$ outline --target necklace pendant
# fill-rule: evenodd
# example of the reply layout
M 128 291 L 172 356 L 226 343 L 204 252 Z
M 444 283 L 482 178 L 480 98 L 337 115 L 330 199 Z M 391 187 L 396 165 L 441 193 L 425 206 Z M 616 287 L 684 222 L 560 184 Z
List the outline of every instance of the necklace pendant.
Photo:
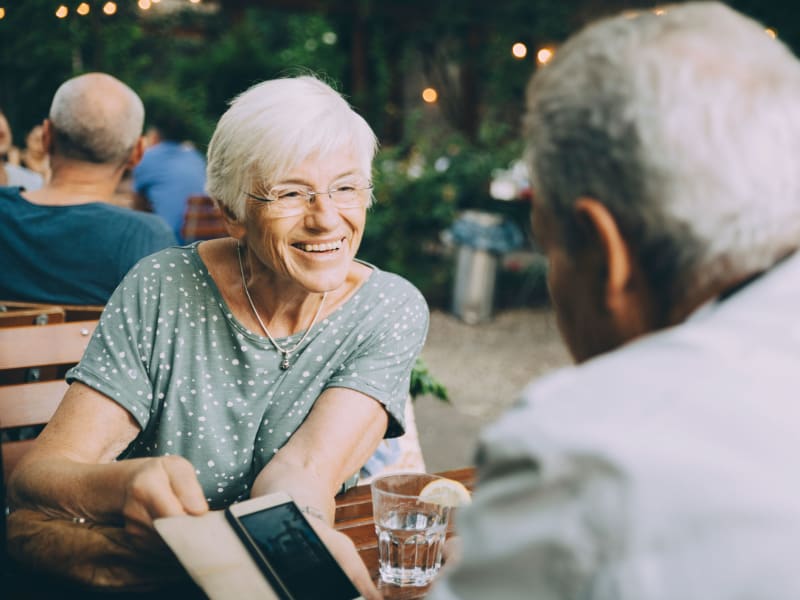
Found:
M 290 366 L 289 359 L 288 355 L 284 354 L 283 359 L 279 367 L 283 370 L 287 370 Z

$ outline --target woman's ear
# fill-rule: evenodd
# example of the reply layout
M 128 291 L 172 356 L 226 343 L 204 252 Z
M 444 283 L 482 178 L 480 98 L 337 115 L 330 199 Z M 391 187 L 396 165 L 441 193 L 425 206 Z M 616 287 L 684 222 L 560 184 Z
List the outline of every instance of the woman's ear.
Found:
M 231 237 L 240 241 L 245 238 L 246 228 L 239 220 L 230 208 L 215 199 L 214 201 L 217 205 L 223 217 L 225 228 L 229 235 Z

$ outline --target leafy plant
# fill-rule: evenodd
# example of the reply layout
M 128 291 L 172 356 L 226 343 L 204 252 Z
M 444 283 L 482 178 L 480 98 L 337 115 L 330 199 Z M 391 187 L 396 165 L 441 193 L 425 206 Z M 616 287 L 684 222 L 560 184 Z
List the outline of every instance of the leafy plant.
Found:
M 436 377 L 431 374 L 422 358 L 418 357 L 413 368 L 411 373 L 410 394 L 413 400 L 422 395 L 431 395 L 445 402 L 450 402 L 448 392 L 446 388 Z

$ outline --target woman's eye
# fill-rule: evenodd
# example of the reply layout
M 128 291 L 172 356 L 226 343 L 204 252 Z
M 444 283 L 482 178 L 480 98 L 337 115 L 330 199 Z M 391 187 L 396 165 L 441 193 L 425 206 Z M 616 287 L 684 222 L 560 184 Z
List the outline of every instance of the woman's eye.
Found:
M 278 199 L 293 199 L 304 196 L 304 193 L 300 190 L 286 190 L 278 193 Z

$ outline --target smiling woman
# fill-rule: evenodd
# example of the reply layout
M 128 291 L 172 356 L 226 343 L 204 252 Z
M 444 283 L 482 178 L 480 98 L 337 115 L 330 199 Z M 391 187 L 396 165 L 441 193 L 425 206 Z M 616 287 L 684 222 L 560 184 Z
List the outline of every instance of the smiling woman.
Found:
M 428 331 L 428 310 L 422 295 L 404 279 L 356 259 L 371 198 L 371 163 L 377 146 L 372 130 L 333 89 L 313 77 L 265 81 L 236 98 L 217 126 L 208 151 L 208 191 L 222 209 L 229 237 L 169 249 L 142 260 L 127 276 L 110 300 L 82 362 L 68 374 L 71 387 L 36 447 L 16 469 L 11 485 L 12 502 L 99 522 L 124 521 L 129 532 L 148 539 L 154 518 L 184 513 L 199 514 L 249 497 L 284 490 L 309 514 L 323 517 L 322 533 L 366 598 L 377 594 L 354 548 L 332 529 L 335 493 L 348 484 L 384 438 L 402 435 L 410 374 Z

